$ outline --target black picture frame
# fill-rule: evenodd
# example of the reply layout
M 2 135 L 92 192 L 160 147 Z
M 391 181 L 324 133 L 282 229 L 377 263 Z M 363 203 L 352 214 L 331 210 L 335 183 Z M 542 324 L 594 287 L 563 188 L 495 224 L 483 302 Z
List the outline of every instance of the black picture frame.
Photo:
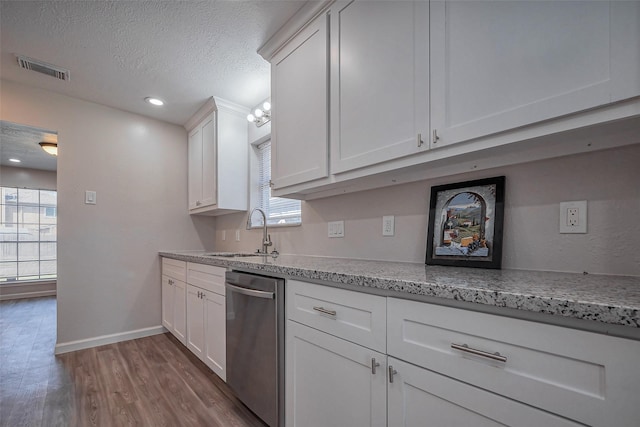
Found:
M 502 264 L 502 246 L 505 190 L 505 176 L 488 178 L 436 186 L 431 188 L 426 256 L 426 265 L 438 265 L 496 269 L 500 269 Z

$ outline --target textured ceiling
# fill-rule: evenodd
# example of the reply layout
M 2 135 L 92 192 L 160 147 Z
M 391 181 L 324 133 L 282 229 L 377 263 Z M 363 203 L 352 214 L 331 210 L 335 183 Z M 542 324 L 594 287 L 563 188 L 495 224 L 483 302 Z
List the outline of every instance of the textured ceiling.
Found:
M 269 96 L 270 86 L 269 64 L 256 53 L 257 49 L 304 4 L 300 1 L 41 1 L 2 1 L 0 5 L 0 74 L 2 78 L 45 89 L 178 124 L 184 124 L 210 96 L 217 96 L 251 108 Z M 20 54 L 70 70 L 70 81 L 66 82 L 31 71 L 18 68 L 15 54 Z M 143 101 L 148 95 L 165 99 L 166 107 L 152 107 Z
M 57 158 L 48 154 L 39 146 L 39 142 L 57 142 L 57 132 L 12 123 L 0 120 L 0 167 L 18 167 L 54 171 L 57 169 Z M 21 159 L 21 163 L 12 163 L 7 160 L 11 158 Z

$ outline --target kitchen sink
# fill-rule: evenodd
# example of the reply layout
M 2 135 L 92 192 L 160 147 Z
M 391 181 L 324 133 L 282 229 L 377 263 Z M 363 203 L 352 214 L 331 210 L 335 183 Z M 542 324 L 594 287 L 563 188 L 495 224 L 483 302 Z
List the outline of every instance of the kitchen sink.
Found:
M 210 253 L 206 253 L 202 255 L 204 256 L 219 257 L 226 257 L 230 258 L 235 257 L 258 257 L 263 256 L 262 254 L 250 253 L 241 253 L 221 252 L 214 252 Z

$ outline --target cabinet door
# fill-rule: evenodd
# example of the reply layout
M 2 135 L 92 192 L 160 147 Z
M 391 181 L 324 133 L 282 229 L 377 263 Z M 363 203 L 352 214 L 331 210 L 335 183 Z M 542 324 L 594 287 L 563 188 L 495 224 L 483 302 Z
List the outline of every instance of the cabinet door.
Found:
M 393 376 L 393 381 L 388 384 L 388 426 L 423 427 L 457 427 L 462 426 L 489 427 L 508 426 L 531 427 L 549 426 L 560 427 L 575 427 L 583 425 L 511 400 L 438 374 L 390 357 L 388 359 L 389 369 L 396 372 Z
M 178 280 L 174 280 L 173 283 L 173 333 L 182 343 L 186 345 L 186 316 L 187 300 L 186 302 L 187 294 L 186 283 Z
M 225 296 L 207 291 L 204 298 L 206 320 L 205 333 L 205 363 L 221 378 L 226 381 L 226 325 Z
M 431 27 L 431 126 L 439 135 L 439 141 L 432 141 L 433 148 L 492 134 L 599 106 L 621 98 L 635 96 L 639 94 L 638 63 L 640 42 L 638 38 L 638 2 L 574 1 L 432 1 L 430 11 Z
M 271 148 L 272 180 L 275 189 L 310 181 L 328 176 L 328 38 L 327 34 L 328 16 L 323 14 L 310 24 L 282 49 L 272 60 L 272 123 L 272 144 Z
M 201 127 L 198 127 L 189 134 L 188 145 L 188 181 L 189 209 L 194 209 L 200 206 L 202 195 L 202 131 Z
M 199 359 L 204 360 L 205 336 L 205 319 L 204 300 L 201 296 L 203 291 L 199 288 L 195 287 L 191 285 L 187 285 L 187 346 Z
M 428 2 L 365 2 L 337 2 L 331 9 L 331 173 L 338 173 L 409 155 L 428 148 L 429 116 L 429 7 Z
M 216 123 L 214 113 L 204 120 L 201 128 L 202 142 L 202 152 L 201 156 L 202 166 L 201 178 L 202 182 L 202 192 L 200 201 L 201 203 L 200 207 L 209 206 L 217 203 L 217 152 L 216 129 Z
M 174 288 L 173 284 L 176 280 L 164 275 L 162 277 L 162 325 L 166 328 L 173 333 L 174 331 Z
M 376 352 L 292 321 L 288 321 L 286 336 L 286 426 L 311 427 L 342 426 L 356 427 L 361 426 L 386 426 L 386 356 Z M 372 358 L 379 364 L 376 368 L 376 373 L 372 374 Z

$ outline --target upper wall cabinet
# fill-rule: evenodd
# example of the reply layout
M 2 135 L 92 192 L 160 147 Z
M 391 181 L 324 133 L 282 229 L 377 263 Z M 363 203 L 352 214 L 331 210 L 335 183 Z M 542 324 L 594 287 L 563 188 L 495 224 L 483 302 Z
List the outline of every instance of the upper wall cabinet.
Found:
M 575 2 L 502 1 L 431 1 L 431 92 L 432 126 L 439 139 L 432 141 L 432 148 L 460 142 L 589 109 L 640 94 L 639 12 L 636 2 L 579 1 Z
M 331 173 L 339 173 L 413 154 L 428 148 L 429 116 L 429 6 L 428 2 L 337 2 L 330 7 L 331 71 Z
M 272 63 L 273 134 L 276 153 L 271 163 L 275 195 L 309 199 L 533 161 L 636 143 L 640 125 L 640 1 L 414 1 L 355 1 L 347 2 L 310 2 L 258 51 Z
M 272 98 L 273 110 L 272 123 L 278 122 L 278 126 L 272 126 L 271 158 L 272 162 L 272 181 L 274 189 L 307 182 L 328 176 L 328 35 L 327 31 L 328 16 L 324 13 L 294 37 L 272 60 Z
M 248 141 L 246 116 L 250 110 L 219 98 L 211 98 L 187 123 L 185 127 L 189 133 L 188 146 L 188 198 L 190 214 L 217 215 L 246 210 L 248 201 Z

